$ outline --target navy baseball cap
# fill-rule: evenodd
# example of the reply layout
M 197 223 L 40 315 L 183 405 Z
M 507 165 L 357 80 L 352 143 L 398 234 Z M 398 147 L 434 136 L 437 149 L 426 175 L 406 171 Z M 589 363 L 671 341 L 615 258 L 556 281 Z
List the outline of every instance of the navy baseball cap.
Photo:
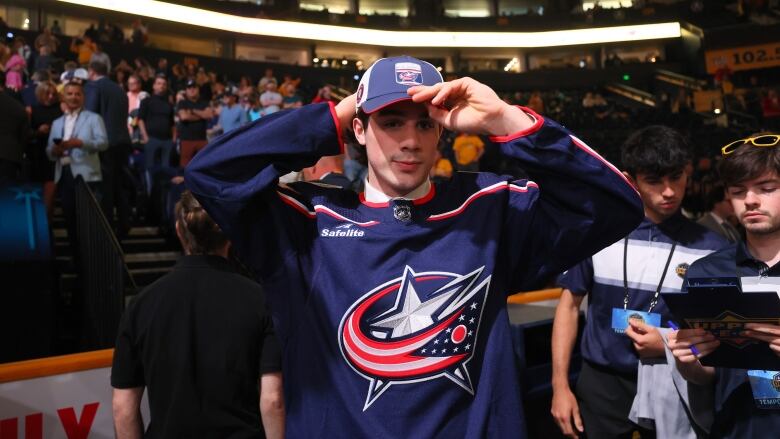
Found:
M 412 99 L 406 92 L 411 87 L 421 85 L 430 86 L 444 81 L 441 73 L 430 63 L 408 56 L 391 57 L 378 60 L 370 66 L 361 79 L 356 94 L 356 108 L 361 109 L 367 114 L 375 112 L 391 104 Z

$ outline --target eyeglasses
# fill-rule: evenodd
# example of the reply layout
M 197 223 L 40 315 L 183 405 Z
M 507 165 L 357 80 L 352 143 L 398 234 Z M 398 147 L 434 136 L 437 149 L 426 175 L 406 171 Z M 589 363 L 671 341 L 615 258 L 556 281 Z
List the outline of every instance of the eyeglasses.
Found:
M 762 135 L 743 139 L 732 142 L 722 147 L 721 152 L 724 157 L 729 155 L 736 151 L 741 146 L 749 143 L 756 147 L 772 147 L 778 145 L 780 142 L 780 135 L 772 134 L 768 135 Z

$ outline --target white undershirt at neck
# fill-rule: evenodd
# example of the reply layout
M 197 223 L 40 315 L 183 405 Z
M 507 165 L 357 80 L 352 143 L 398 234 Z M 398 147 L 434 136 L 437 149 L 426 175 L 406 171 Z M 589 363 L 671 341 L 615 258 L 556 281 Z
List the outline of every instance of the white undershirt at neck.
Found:
M 364 196 L 366 201 L 374 203 L 384 203 L 389 201 L 392 199 L 398 199 L 398 198 L 411 200 L 415 200 L 423 197 L 429 193 L 431 185 L 430 180 L 425 180 L 422 184 L 412 191 L 401 197 L 390 197 L 370 184 L 367 178 L 364 181 Z

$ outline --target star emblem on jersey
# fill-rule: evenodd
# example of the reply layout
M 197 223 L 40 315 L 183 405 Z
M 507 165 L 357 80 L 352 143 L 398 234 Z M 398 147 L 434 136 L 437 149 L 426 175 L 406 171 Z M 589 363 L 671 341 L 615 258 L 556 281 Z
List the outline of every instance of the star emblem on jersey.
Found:
M 415 272 L 407 265 L 402 276 L 378 286 L 367 293 L 351 306 L 342 318 L 338 336 L 342 355 L 349 366 L 357 373 L 369 381 L 368 391 L 363 410 L 367 409 L 386 391 L 393 385 L 418 383 L 443 378 L 448 379 L 472 395 L 474 391 L 469 372 L 468 365 L 476 348 L 477 334 L 490 283 L 491 276 L 482 276 L 484 266 L 464 275 L 446 272 Z

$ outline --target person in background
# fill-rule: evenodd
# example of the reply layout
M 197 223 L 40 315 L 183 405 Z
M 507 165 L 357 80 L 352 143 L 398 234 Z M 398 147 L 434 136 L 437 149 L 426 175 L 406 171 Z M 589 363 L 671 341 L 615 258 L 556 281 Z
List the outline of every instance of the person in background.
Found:
M 63 115 L 62 108 L 56 86 L 52 81 L 42 81 L 37 85 L 35 93 L 37 102 L 31 107 L 30 118 L 33 137 L 28 154 L 31 162 L 31 181 L 43 183 L 43 200 L 50 218 L 53 212 L 54 202 L 54 196 L 56 192 L 56 187 L 54 183 L 54 165 L 46 155 L 46 149 L 53 122 Z
M 230 87 L 221 95 L 222 105 L 219 114 L 218 125 L 223 133 L 229 132 L 247 123 L 248 121 L 248 116 L 246 111 L 237 103 L 238 99 L 237 91 L 234 87 Z
M 0 117 L 0 185 L 18 181 L 25 147 L 29 132 L 29 123 L 27 114 L 23 106 L 13 97 L 7 93 L 1 84 L 5 83 L 4 79 L 5 73 L 0 72 L 0 113 L 3 117 Z
M 103 51 L 102 43 L 96 41 L 93 46 L 93 52 L 90 57 L 90 63 L 97 62 L 105 64 L 107 72 L 112 72 L 112 64 L 109 55 Z
M 214 115 L 208 101 L 200 99 L 199 86 L 194 80 L 189 80 L 186 84 L 184 99 L 180 100 L 176 107 L 176 113 L 179 119 L 178 136 L 181 142 L 180 163 L 180 167 L 186 167 L 190 161 L 207 143 L 207 123 Z
M 52 55 L 52 51 L 51 46 L 43 45 L 38 48 L 38 54 L 34 62 L 34 71 L 40 71 L 42 70 L 49 71 L 54 60 L 54 58 Z
M 54 177 L 66 222 L 68 237 L 76 266 L 79 267 L 78 239 L 76 221 L 76 178 L 81 176 L 99 202 L 103 196 L 103 174 L 99 152 L 106 151 L 109 147 L 108 137 L 101 116 L 84 108 L 84 87 L 80 79 L 72 78 L 65 85 L 63 92 L 63 100 L 65 108 L 65 114 L 54 120 L 49 131 L 46 150 L 48 158 L 55 162 L 55 173 Z M 80 294 L 74 301 L 74 309 L 81 309 Z
M 136 75 L 129 75 L 127 82 L 128 91 L 126 93 L 128 101 L 128 130 L 132 143 L 136 143 L 141 142 L 142 138 L 138 124 L 138 111 L 143 100 L 149 97 L 149 94 L 141 89 L 141 79 Z
M 173 148 L 173 139 L 175 131 L 175 124 L 174 120 L 175 110 L 169 99 L 167 78 L 160 73 L 155 79 L 153 87 L 154 92 L 152 96 L 141 101 L 137 119 L 141 137 L 141 141 L 144 145 L 145 167 L 147 171 L 151 170 L 156 164 L 157 151 L 160 151 L 160 166 L 167 167 L 171 165 L 170 155 Z
M 288 109 L 297 108 L 301 107 L 303 103 L 302 98 L 298 95 L 295 83 L 289 82 L 284 85 L 285 92 L 281 94 L 283 94 L 282 109 Z
M 62 31 L 58 19 L 54 19 L 52 24 L 51 29 L 52 34 L 57 35 L 62 35 Z
M 90 37 L 85 35 L 83 38 L 74 38 L 71 43 L 70 51 L 77 54 L 77 61 L 80 66 L 84 67 L 88 66 L 95 49 L 94 41 Z
M 352 182 L 344 175 L 343 166 L 344 159 L 343 155 L 338 155 L 334 156 L 325 156 L 319 159 L 315 165 L 301 170 L 305 181 L 315 181 L 347 189 L 352 189 Z
M 266 85 L 266 91 L 260 95 L 260 102 L 263 108 L 263 115 L 271 114 L 280 110 L 283 102 L 283 98 L 281 94 L 277 92 L 277 83 L 270 81 Z
M 186 437 L 213 438 L 229 437 L 283 439 L 285 430 L 285 415 L 281 368 L 281 354 L 270 316 L 267 312 L 262 287 L 238 273 L 227 258 L 231 244 L 189 191 L 184 191 L 175 208 L 175 230 L 185 252 L 172 271 L 144 290 L 130 304 L 122 317 L 118 333 L 111 374 L 113 415 L 116 437 L 122 439 Z M 144 389 L 148 389 L 150 413 L 149 427 L 144 433 L 140 407 Z
M 5 47 L 5 49 L 10 55 L 4 65 L 6 76 L 5 83 L 5 87 L 15 92 L 20 92 L 24 85 L 24 73 L 27 65 L 22 55 L 18 53 L 18 50 L 14 50 L 16 44 L 16 40 L 13 47 L 9 48 L 7 46 L 0 47 L 0 51 Z
M 316 96 L 312 99 L 311 103 L 330 102 L 335 102 L 331 95 L 331 90 L 330 86 L 326 85 L 319 89 Z
M 124 169 L 127 165 L 131 147 L 131 140 L 127 129 L 128 113 L 128 102 L 126 92 L 108 77 L 107 65 L 99 62 L 94 62 L 89 65 L 89 81 L 85 88 L 86 99 L 85 108 L 102 116 L 105 126 L 110 148 L 101 154 L 101 163 L 104 170 L 103 176 L 104 194 L 102 201 L 102 207 L 107 219 L 114 229 L 117 236 L 120 240 L 129 232 L 131 217 L 129 198 L 123 186 Z
M 260 104 L 259 97 L 256 93 L 252 93 L 248 98 L 248 102 L 247 103 L 249 107 L 247 111 L 250 121 L 254 121 L 262 117 L 263 113 L 262 112 L 263 110 Z
M 457 169 L 460 171 L 479 171 L 479 160 L 484 152 L 484 143 L 478 135 L 462 133 L 455 138 L 452 146 L 455 156 Z
M 264 73 L 264 76 L 258 81 L 258 85 L 257 87 L 258 93 L 264 93 L 267 89 L 267 85 L 270 81 L 278 85 L 278 83 L 274 75 L 273 69 L 267 68 Z
M 705 195 L 705 208 L 707 212 L 700 218 L 698 219 L 697 223 L 718 234 L 729 241 L 733 243 L 741 241 L 741 237 L 740 233 L 735 226 L 738 222 L 731 203 L 726 197 L 725 187 L 721 184 L 716 184 L 710 188 Z

